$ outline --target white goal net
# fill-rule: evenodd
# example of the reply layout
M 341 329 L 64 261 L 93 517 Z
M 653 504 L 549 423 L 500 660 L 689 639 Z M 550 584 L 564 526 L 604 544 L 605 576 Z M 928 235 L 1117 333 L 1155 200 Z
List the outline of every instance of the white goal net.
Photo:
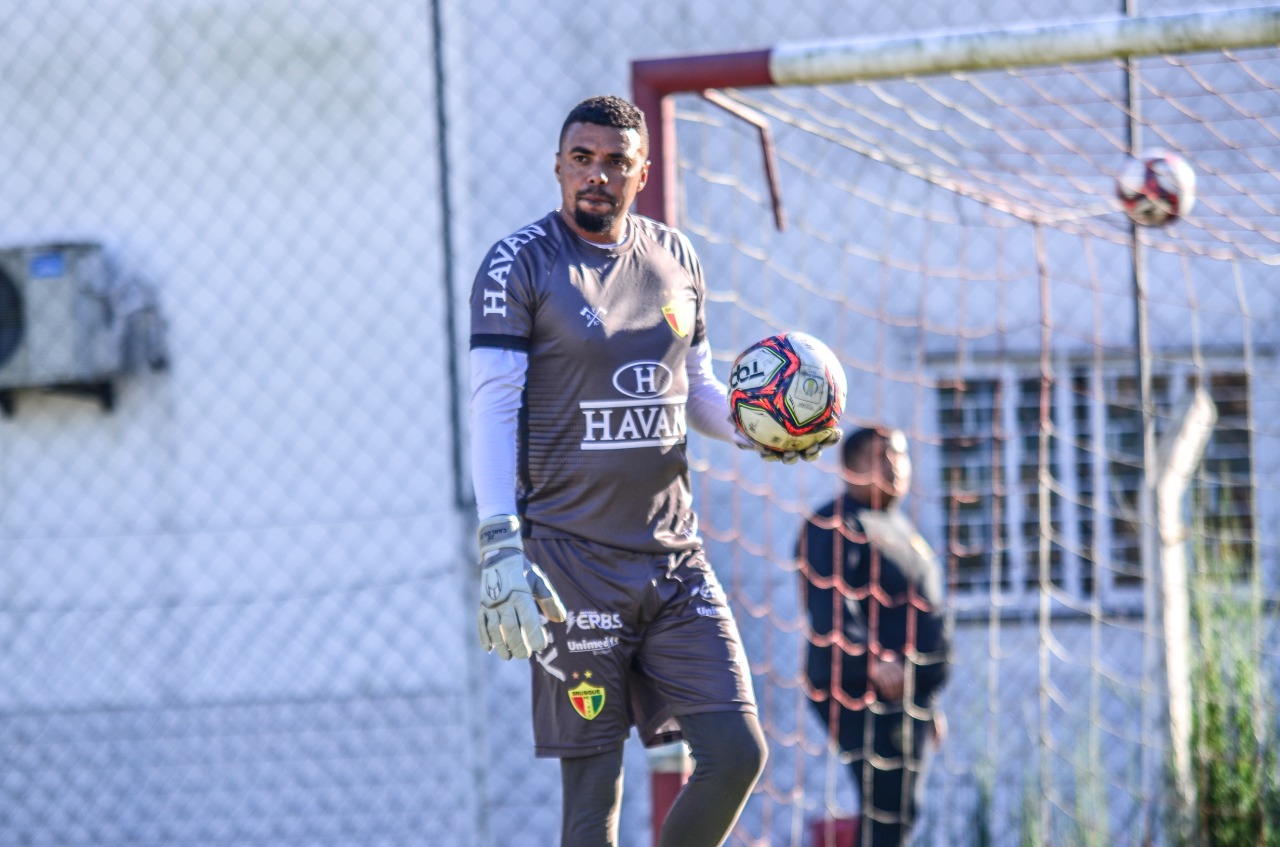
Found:
M 1275 778 L 1259 777 L 1255 803 L 1223 806 L 1213 768 L 1263 763 L 1276 752 L 1277 602 L 1280 598 L 1280 379 L 1276 366 L 1280 305 L 1280 49 L 1183 41 L 1187 51 L 1098 58 L 1110 24 L 1046 34 L 1031 29 L 987 38 L 985 55 L 955 37 L 866 46 L 824 63 L 820 44 L 794 48 L 786 84 L 673 94 L 678 224 L 696 240 L 711 285 L 711 337 L 722 372 L 744 347 L 773 331 L 802 330 L 820 337 L 841 355 L 850 385 L 846 429 L 884 421 L 907 431 L 916 473 L 906 508 L 945 564 L 947 613 L 954 624 L 954 666 L 942 702 L 951 728 L 931 767 L 916 844 L 1174 844 L 1182 778 L 1193 780 L 1202 821 L 1233 820 L 1262 829 Z M 809 844 L 816 821 L 856 815 L 858 802 L 850 777 L 813 714 L 802 672 L 806 629 L 793 548 L 804 515 L 840 491 L 834 450 L 813 467 L 766 465 L 719 445 L 696 442 L 698 499 L 712 553 L 743 625 L 773 757 L 731 844 Z M 1198 173 L 1197 205 L 1165 228 L 1134 228 L 1116 200 L 1115 178 L 1138 151 L 1174 150 Z M 1162 537 L 1152 490 L 1184 409 L 1197 396 L 1211 397 L 1217 418 L 1177 512 L 1186 523 L 1186 536 Z M 1187 555 L 1191 637 L 1171 644 L 1164 612 L 1177 551 Z M 1224 715 L 1244 715 L 1257 741 L 1219 750 L 1207 735 Z M 1008 50 L 1007 69 L 972 67 Z M 761 149 L 772 155 L 777 181 L 772 190 Z

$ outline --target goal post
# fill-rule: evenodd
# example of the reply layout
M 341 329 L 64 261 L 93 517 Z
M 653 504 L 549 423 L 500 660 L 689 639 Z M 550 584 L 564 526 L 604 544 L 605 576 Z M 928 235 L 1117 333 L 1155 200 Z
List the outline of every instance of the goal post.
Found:
M 1061 843 L 1110 843 L 1118 831 L 1158 843 L 1195 812 L 1189 723 L 1187 575 L 1199 556 L 1218 556 L 1274 609 L 1280 599 L 1280 433 L 1267 423 L 1280 408 L 1279 344 L 1280 188 L 1280 5 L 776 45 L 763 49 L 636 60 L 631 66 L 633 98 L 649 120 L 651 170 L 636 210 L 686 230 L 704 258 L 714 359 L 721 365 L 766 333 L 801 328 L 829 342 L 851 379 L 846 427 L 887 421 L 908 431 L 917 473 L 906 507 L 946 566 L 948 612 L 957 633 L 954 682 L 943 696 L 954 734 L 930 774 L 943 797 L 923 810 L 935 844 L 979 824 Z M 704 536 L 742 625 L 771 750 L 769 767 L 730 844 L 804 844 L 814 821 L 846 816 L 856 807 L 845 766 L 816 728 L 803 676 L 805 624 L 793 553 L 798 521 L 841 487 L 833 454 L 810 467 L 757 466 L 720 445 L 695 442 L 690 447 Z M 1199 202 L 1191 214 L 1163 228 L 1134 227 L 1115 198 L 1115 176 L 1130 158 L 1150 146 L 1167 147 L 1189 159 L 1200 177 Z M 668 761 L 652 808 L 659 824 L 673 795 Z M 1187 407 L 1218 410 L 1187 430 Z M 1280 666 L 1275 652 L 1258 656 L 1262 668 Z M 1202 533 L 1188 556 L 1187 525 Z
M 1167 646 L 1165 666 L 1167 681 L 1171 763 L 1177 818 L 1171 823 L 1187 843 L 1193 840 L 1190 820 L 1197 803 L 1190 749 L 1193 732 L 1191 683 L 1189 583 L 1186 545 L 1188 533 L 1183 521 L 1184 499 L 1210 438 L 1217 413 L 1211 395 L 1203 387 L 1190 395 L 1171 419 L 1171 425 L 1158 446 L 1153 485 L 1156 496 L 1156 534 L 1160 541 L 1162 625 Z
M 1280 43 L 1280 6 L 1247 9 L 1183 13 L 1145 17 L 1124 17 L 964 33 L 950 32 L 882 39 L 855 39 L 779 44 L 769 49 L 636 60 L 631 64 L 632 97 L 650 124 L 651 166 L 649 186 L 637 198 L 637 212 L 668 222 L 675 222 L 676 183 L 674 106 L 669 96 L 707 89 L 805 85 L 1019 66 L 1044 65 L 1213 50 L 1269 46 Z

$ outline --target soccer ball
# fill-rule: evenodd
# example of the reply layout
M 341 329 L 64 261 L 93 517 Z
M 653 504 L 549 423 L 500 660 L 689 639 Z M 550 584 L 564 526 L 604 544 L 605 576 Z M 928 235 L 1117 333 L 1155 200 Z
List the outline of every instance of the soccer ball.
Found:
M 735 361 L 729 377 L 729 398 L 733 421 L 739 430 L 752 441 L 766 448 L 780 452 L 805 450 L 824 437 L 824 431 L 836 426 L 845 406 L 847 386 L 844 371 L 834 353 L 822 342 L 807 333 L 792 332 L 768 336 L 747 348 Z
M 1136 223 L 1142 226 L 1162 226 L 1190 212 L 1196 200 L 1196 175 L 1190 165 L 1178 154 L 1165 150 L 1156 149 L 1143 153 L 1140 158 L 1132 160 L 1117 179 L 1117 195 L 1126 214 Z

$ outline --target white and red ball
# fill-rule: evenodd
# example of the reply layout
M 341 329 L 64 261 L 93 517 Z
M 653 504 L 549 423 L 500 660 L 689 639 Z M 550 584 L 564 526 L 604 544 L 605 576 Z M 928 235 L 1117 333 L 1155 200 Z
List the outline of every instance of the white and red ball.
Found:
M 847 385 L 844 371 L 834 353 L 820 340 L 801 331 L 768 336 L 747 348 L 734 362 L 729 379 L 729 399 L 734 423 L 745 436 L 765 448 L 781 452 L 805 450 L 823 437 L 826 430 L 836 426 L 845 408 Z
M 1188 162 L 1177 153 L 1155 148 L 1130 161 L 1117 179 L 1116 191 L 1123 210 L 1138 225 L 1151 227 L 1165 225 L 1190 212 L 1196 201 L 1196 174 Z

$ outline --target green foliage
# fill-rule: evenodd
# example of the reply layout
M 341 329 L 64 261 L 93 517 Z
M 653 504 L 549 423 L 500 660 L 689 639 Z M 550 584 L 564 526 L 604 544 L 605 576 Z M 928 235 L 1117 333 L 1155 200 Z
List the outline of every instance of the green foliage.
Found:
M 1041 790 L 1037 779 L 1029 779 L 1024 790 L 1019 831 L 1020 835 L 1019 847 L 1041 847 L 1045 843 L 1043 834 L 1041 830 L 1040 807 L 1041 803 Z
M 1078 754 L 1075 770 L 1075 812 L 1070 843 L 1077 844 L 1083 847 L 1109 847 L 1112 843 L 1108 800 L 1105 775 L 1090 765 L 1090 759 L 1096 757 L 1098 727 L 1091 726 L 1089 732 L 1089 743 L 1095 749 L 1092 756 L 1082 752 Z
M 1192 662 L 1193 710 L 1192 762 L 1197 790 L 1199 841 L 1205 847 L 1280 847 L 1280 776 L 1277 772 L 1277 729 L 1274 696 L 1258 646 L 1264 622 L 1260 594 L 1256 589 L 1242 599 L 1237 592 L 1245 588 L 1235 578 L 1241 571 L 1228 562 L 1201 562 L 1192 585 L 1192 610 L 1199 642 Z
M 979 771 L 976 787 L 976 796 L 971 847 L 993 847 L 995 842 L 991 827 L 992 791 L 992 770 L 989 766 Z

